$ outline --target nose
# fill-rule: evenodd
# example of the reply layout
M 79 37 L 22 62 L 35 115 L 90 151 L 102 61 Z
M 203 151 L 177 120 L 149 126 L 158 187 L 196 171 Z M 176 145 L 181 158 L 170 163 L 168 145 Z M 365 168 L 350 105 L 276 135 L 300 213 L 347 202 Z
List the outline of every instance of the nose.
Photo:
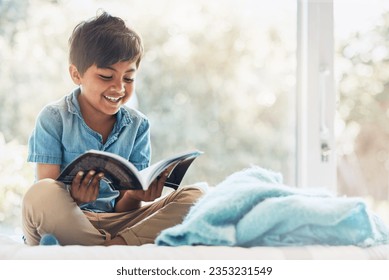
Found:
M 113 84 L 112 87 L 113 90 L 119 93 L 123 94 L 125 91 L 125 83 L 122 81 L 118 79 L 116 79 Z

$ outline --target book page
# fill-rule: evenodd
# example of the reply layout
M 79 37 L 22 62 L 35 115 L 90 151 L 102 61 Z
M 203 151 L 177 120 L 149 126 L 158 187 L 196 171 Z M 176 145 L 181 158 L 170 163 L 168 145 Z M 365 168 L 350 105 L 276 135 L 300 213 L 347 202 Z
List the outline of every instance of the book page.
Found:
M 169 178 L 171 183 L 178 186 L 182 179 L 186 171 L 189 167 L 192 162 L 198 155 L 202 154 L 202 152 L 196 151 L 192 151 L 190 152 L 186 152 L 160 161 L 139 172 L 141 176 L 144 180 L 145 184 L 149 185 L 160 175 L 166 170 L 169 173 L 167 181 L 169 181 Z M 180 166 L 182 161 L 187 161 L 187 164 L 182 166 L 182 168 L 176 171 L 175 170 L 176 166 Z M 174 173 L 173 177 L 170 176 Z M 175 179 L 171 179 L 174 177 Z

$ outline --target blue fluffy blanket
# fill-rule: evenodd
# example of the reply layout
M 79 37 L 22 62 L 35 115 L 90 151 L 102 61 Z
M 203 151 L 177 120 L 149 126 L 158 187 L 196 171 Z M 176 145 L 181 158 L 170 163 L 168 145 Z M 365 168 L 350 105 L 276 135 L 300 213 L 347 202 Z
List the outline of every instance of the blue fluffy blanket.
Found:
M 315 244 L 338 245 L 355 245 L 364 247 L 381 244 L 389 243 L 389 231 L 386 225 L 374 214 L 369 211 L 364 201 L 358 198 L 337 197 L 316 188 L 297 188 L 284 185 L 280 174 L 254 166 L 245 170 L 232 174 L 202 197 L 191 209 L 182 223 L 162 231 L 155 241 L 157 245 L 177 246 L 182 245 L 219 245 L 248 247 L 253 246 L 297 246 Z

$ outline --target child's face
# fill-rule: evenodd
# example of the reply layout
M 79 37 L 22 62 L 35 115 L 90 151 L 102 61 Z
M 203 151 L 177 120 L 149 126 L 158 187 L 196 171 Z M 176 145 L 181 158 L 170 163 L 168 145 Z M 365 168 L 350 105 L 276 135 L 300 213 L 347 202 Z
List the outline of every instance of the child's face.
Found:
M 112 115 L 116 114 L 121 106 L 128 102 L 135 89 L 136 63 L 137 62 L 126 61 L 122 62 L 119 62 L 105 68 L 98 68 L 95 64 L 88 68 L 82 76 L 77 74 L 77 71 L 73 65 L 70 68 L 70 72 L 74 82 L 80 85 L 81 91 L 82 104 L 86 105 L 96 113 L 101 113 L 107 115 Z

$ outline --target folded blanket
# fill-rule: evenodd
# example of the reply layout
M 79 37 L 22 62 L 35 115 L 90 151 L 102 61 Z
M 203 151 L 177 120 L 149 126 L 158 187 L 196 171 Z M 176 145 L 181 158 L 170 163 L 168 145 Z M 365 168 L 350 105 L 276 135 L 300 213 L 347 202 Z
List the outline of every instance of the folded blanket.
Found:
M 254 246 L 294 246 L 318 244 L 335 245 L 355 245 L 364 247 L 381 244 L 389 243 L 389 231 L 386 225 L 373 213 L 369 211 L 364 201 L 359 198 L 337 197 L 327 192 L 317 188 L 297 188 L 284 185 L 280 174 L 254 166 L 231 175 L 207 193 L 192 207 L 182 223 L 162 231 L 155 241 L 157 245 L 177 246 L 182 245 L 220 245 L 249 247 Z

